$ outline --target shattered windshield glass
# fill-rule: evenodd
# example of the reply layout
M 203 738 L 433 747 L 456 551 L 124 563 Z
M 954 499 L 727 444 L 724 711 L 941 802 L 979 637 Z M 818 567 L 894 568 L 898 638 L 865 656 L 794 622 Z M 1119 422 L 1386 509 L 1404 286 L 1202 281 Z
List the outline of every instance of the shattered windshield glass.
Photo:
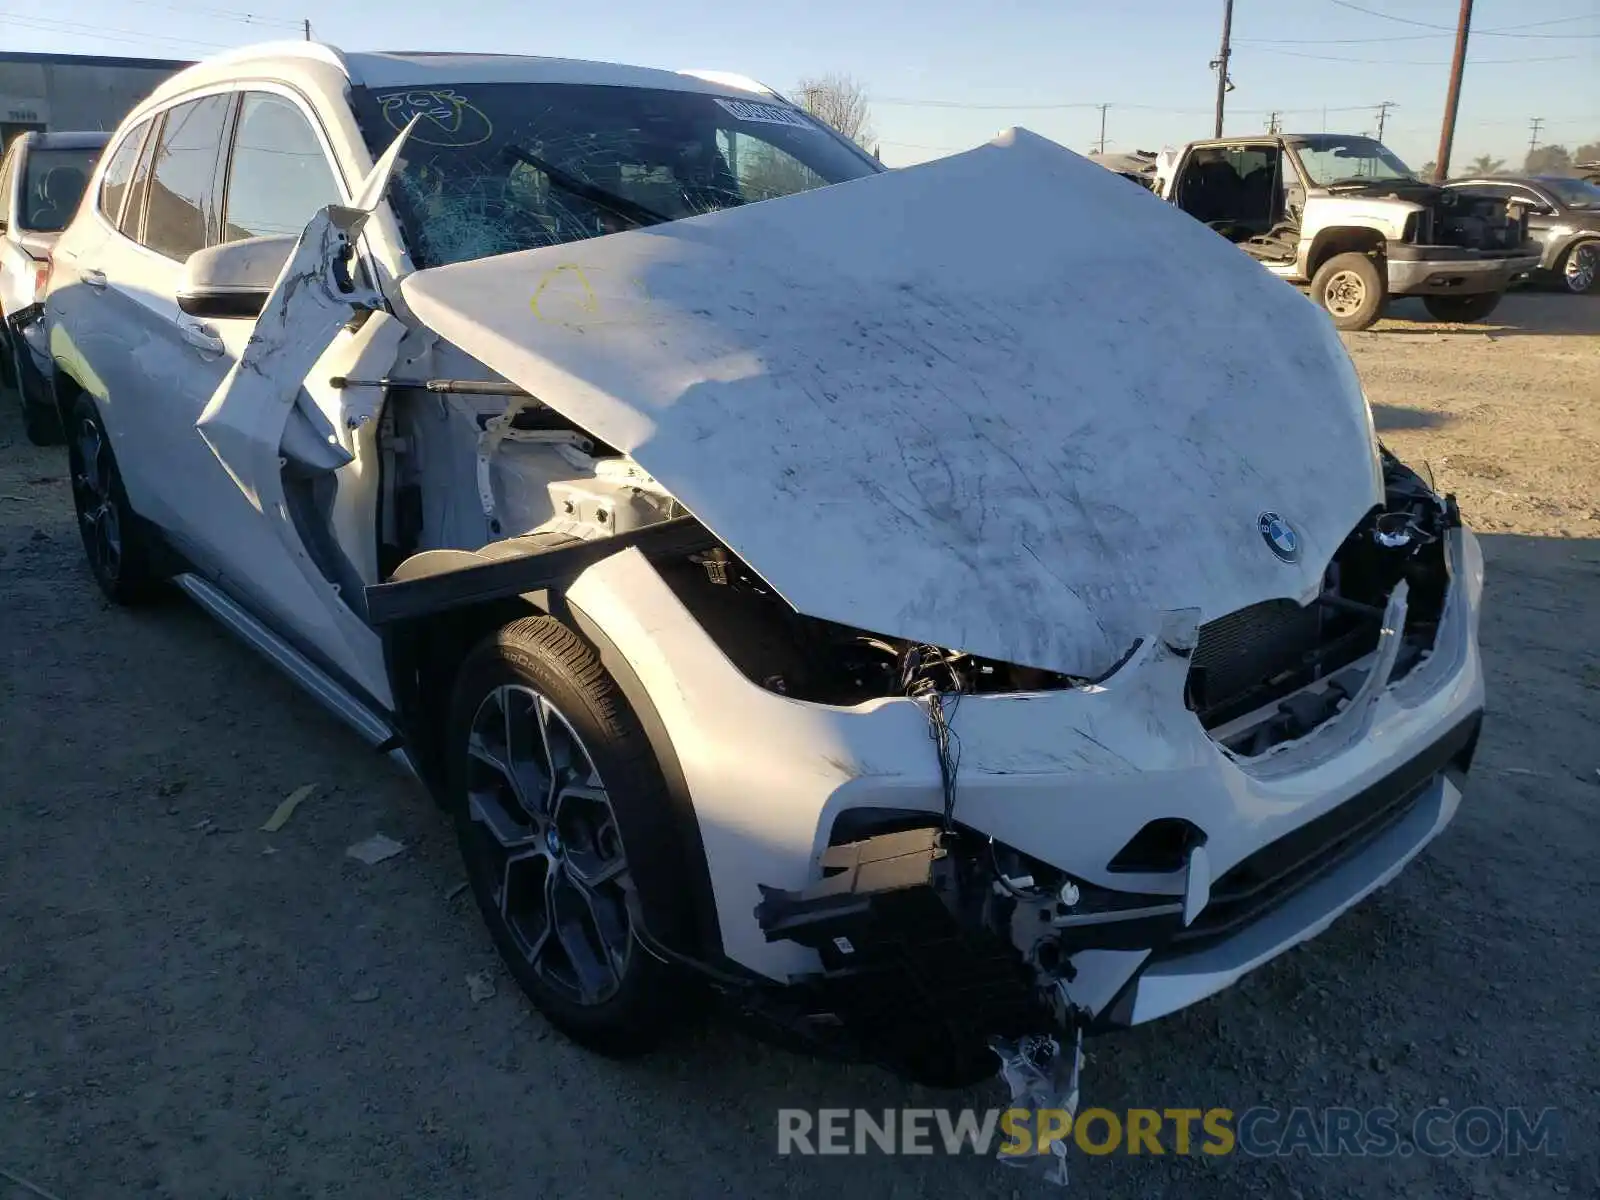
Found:
M 677 91 L 601 85 L 492 83 L 408 89 L 353 89 L 354 112 L 375 158 L 416 115 L 422 117 L 407 144 L 390 193 L 416 266 L 430 267 L 590 238 L 664 220 L 682 218 L 862 177 L 881 169 L 874 160 L 832 131 L 784 104 Z
M 1405 163 L 1374 138 L 1344 135 L 1311 135 L 1290 142 L 1313 185 L 1324 186 L 1346 183 L 1353 184 L 1415 179 L 1415 175 Z

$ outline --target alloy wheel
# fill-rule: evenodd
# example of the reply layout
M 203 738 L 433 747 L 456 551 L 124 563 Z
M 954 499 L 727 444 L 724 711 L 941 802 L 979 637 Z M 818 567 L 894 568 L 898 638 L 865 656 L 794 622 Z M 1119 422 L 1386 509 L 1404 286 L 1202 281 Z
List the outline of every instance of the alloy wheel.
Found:
M 1328 280 L 1324 294 L 1325 307 L 1336 317 L 1345 318 L 1353 316 L 1365 302 L 1366 285 L 1355 271 L 1339 271 Z
M 631 884 L 614 811 L 591 754 L 569 722 L 548 698 L 527 685 L 504 685 L 488 693 L 475 712 L 469 733 L 466 800 L 483 867 L 491 876 L 494 900 L 513 942 L 540 979 L 575 1002 L 591 1007 L 608 1001 L 620 987 L 633 942 L 627 894 Z
M 86 419 L 81 422 L 72 446 L 71 464 L 74 494 L 84 545 L 95 573 L 108 582 L 116 581 L 121 569 L 123 549 L 120 512 L 116 497 L 115 475 L 116 470 L 104 432 L 94 421 Z
M 1577 246 L 1568 254 L 1563 273 L 1565 283 L 1569 291 L 1580 294 L 1586 292 L 1594 285 L 1597 275 L 1600 275 L 1600 248 L 1592 243 Z

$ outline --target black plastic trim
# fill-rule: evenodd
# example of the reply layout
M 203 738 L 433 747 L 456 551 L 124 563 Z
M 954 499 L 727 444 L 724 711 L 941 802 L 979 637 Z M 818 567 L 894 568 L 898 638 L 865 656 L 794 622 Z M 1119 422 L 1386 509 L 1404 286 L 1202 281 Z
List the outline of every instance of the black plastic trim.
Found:
M 660 714 L 630 663 L 591 617 L 563 599 L 558 616 L 567 617 L 593 646 L 607 672 L 612 676 L 636 715 L 660 766 L 684 862 L 683 890 L 688 893 L 697 946 L 690 948 L 667 946 L 680 954 L 702 960 L 719 969 L 748 976 L 749 970 L 725 957 L 714 891 L 698 818 L 682 767 Z
M 269 297 L 269 290 L 242 290 L 181 292 L 175 297 L 178 306 L 185 314 L 201 318 L 232 319 L 253 319 L 259 317 Z
M 589 567 L 627 548 L 637 548 L 650 559 L 679 556 L 717 546 L 715 538 L 693 517 L 682 517 L 613 536 L 562 545 L 552 549 L 533 550 L 521 555 L 469 563 L 418 578 L 367 586 L 366 597 L 369 624 L 380 626 L 566 584 Z

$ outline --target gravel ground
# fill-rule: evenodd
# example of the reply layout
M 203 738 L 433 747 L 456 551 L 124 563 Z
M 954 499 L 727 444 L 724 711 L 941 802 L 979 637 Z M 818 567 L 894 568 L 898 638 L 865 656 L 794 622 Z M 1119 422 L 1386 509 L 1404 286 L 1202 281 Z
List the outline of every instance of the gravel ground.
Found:
M 778 1107 L 998 1104 L 997 1087 L 952 1096 L 907 1088 L 875 1070 L 819 1064 L 763 1045 L 714 1021 L 646 1062 L 619 1064 L 590 1057 L 552 1033 L 503 976 L 467 897 L 447 824 L 409 783 L 207 619 L 178 600 L 138 614 L 106 608 L 91 585 L 73 527 L 63 452 L 28 447 L 9 403 L 0 418 L 0 1170 L 0 1200 L 36 1197 L 18 1178 L 57 1197 L 421 1197 L 831 1195 L 1012 1197 L 1043 1193 L 1031 1180 L 976 1157 L 783 1159 L 775 1153 Z M 1440 330 L 1407 313 L 1349 341 L 1389 443 L 1410 461 L 1427 463 L 1484 535 L 1491 575 L 1481 636 L 1490 679 L 1489 721 L 1460 819 L 1416 865 L 1323 936 L 1185 1015 L 1092 1044 L 1084 1100 L 1107 1107 L 1391 1106 L 1407 1114 L 1435 1103 L 1560 1110 L 1560 1153 L 1533 1157 L 1107 1157 L 1075 1163 L 1074 1190 L 1085 1195 L 1509 1197 L 1600 1194 L 1600 1150 L 1592 1114 L 1600 1093 L 1594 880 L 1600 765 L 1600 297 L 1513 296 L 1489 325 Z M 378 831 L 405 843 L 404 853 L 370 868 L 345 857 L 345 847 Z M 280 800 L 306 783 L 316 788 L 280 833 L 258 831 Z M 483 972 L 496 988 L 486 999 L 466 981 Z

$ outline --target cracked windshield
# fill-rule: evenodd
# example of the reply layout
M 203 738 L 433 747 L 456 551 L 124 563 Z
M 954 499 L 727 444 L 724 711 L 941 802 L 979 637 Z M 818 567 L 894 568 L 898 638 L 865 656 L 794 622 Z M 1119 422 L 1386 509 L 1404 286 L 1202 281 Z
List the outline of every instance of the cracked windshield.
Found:
M 429 267 L 579 240 L 799 192 L 868 175 L 880 168 L 870 157 L 810 117 L 784 104 L 682 92 L 590 85 L 501 83 L 421 90 L 356 90 L 355 109 L 375 158 L 414 117 L 421 117 L 407 145 L 392 193 L 416 266 Z

